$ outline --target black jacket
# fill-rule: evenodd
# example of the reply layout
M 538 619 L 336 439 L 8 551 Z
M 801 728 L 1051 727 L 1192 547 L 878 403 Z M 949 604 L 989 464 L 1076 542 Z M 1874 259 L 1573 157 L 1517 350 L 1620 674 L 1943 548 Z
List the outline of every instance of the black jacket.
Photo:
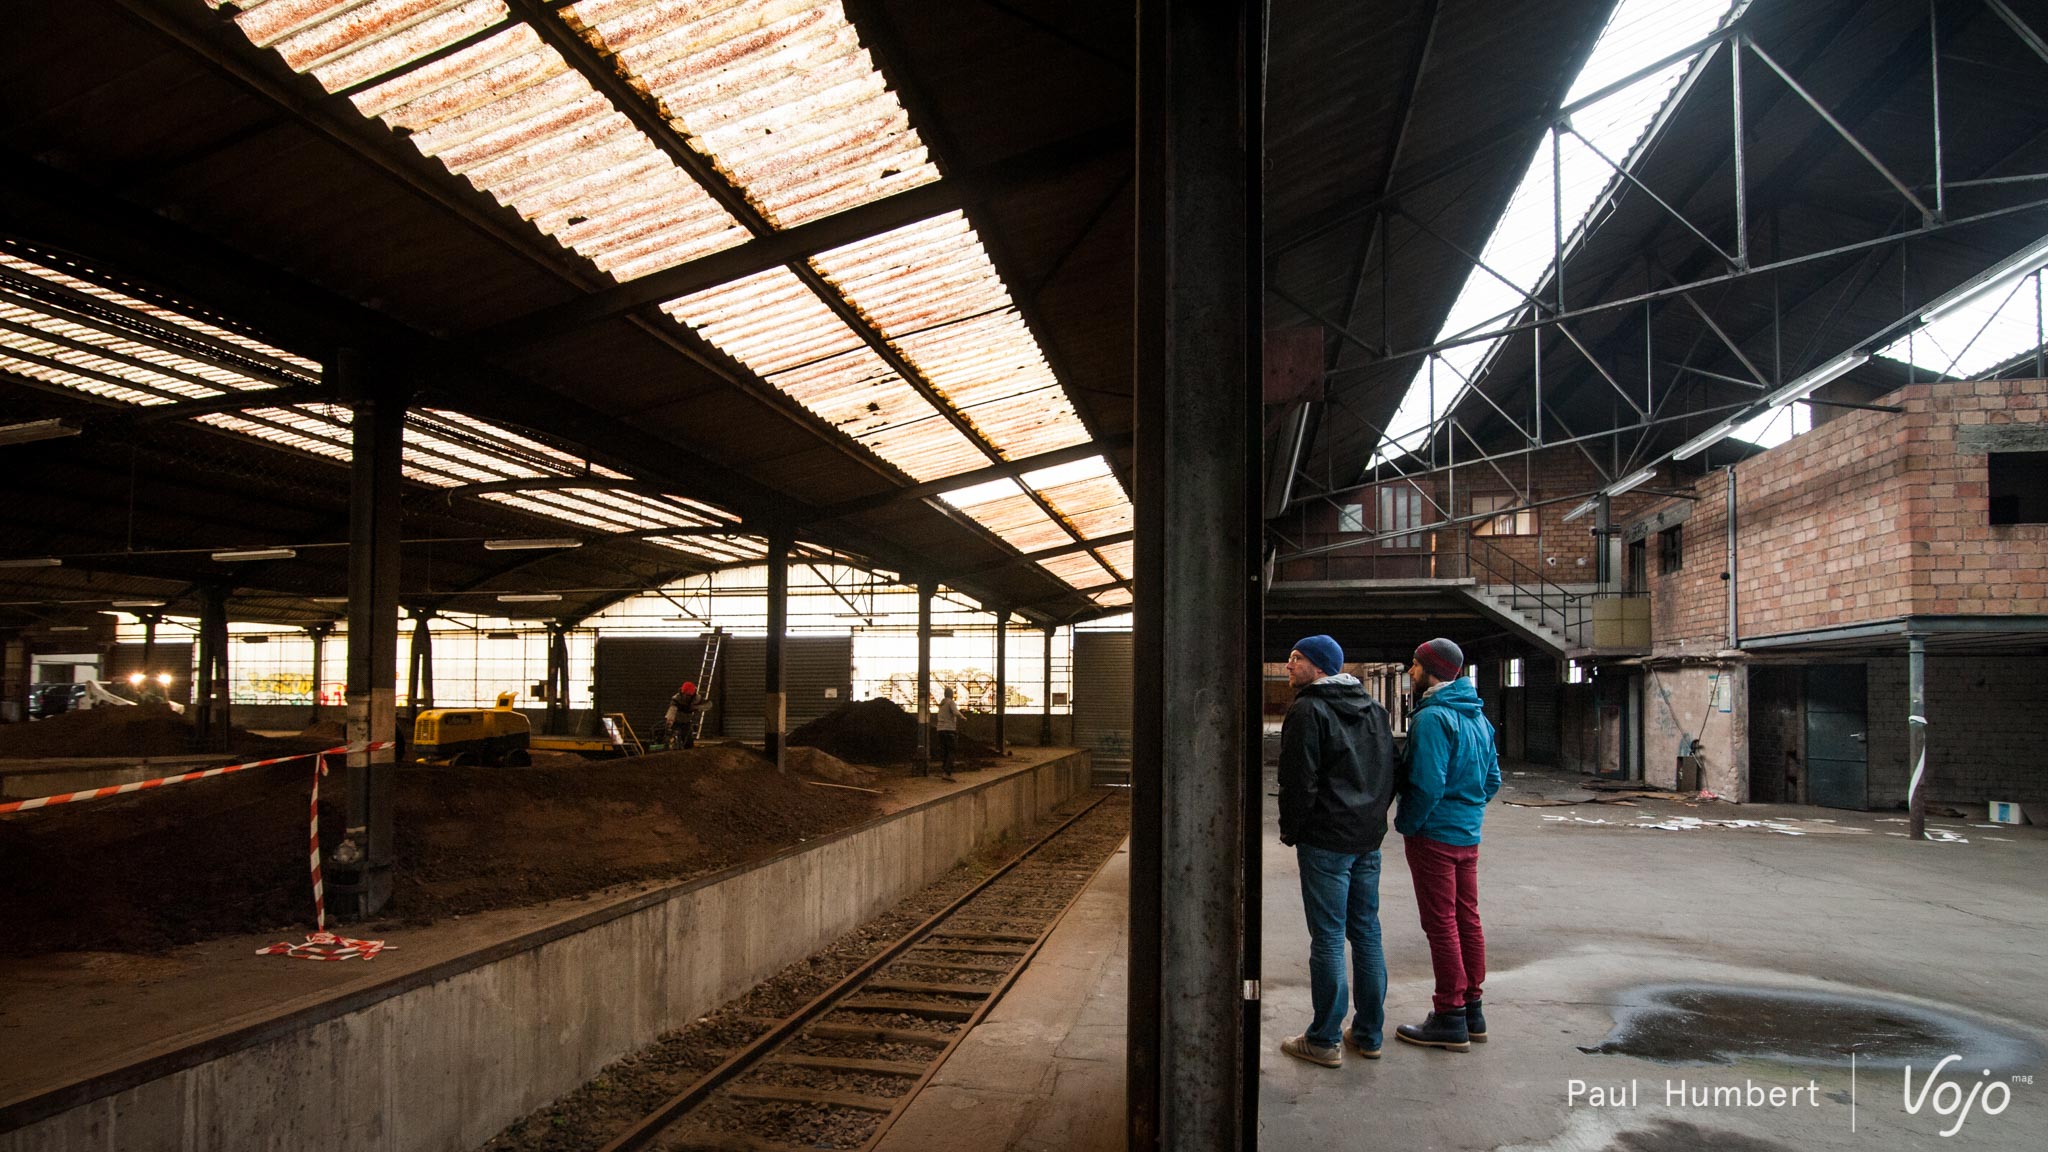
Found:
M 1284 720 L 1279 765 L 1280 833 L 1284 844 L 1300 843 L 1334 852 L 1361 853 L 1378 849 L 1386 833 L 1388 808 L 1397 786 L 1390 724 L 1386 711 L 1353 676 L 1343 675 L 1302 687 Z

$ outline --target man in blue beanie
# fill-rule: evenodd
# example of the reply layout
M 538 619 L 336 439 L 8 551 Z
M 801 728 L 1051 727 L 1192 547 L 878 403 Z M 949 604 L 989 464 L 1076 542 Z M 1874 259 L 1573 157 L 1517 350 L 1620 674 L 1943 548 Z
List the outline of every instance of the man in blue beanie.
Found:
M 1395 828 L 1402 834 L 1422 925 L 1429 944 L 1435 980 L 1432 1012 L 1421 1025 L 1400 1025 L 1396 1035 L 1407 1043 L 1467 1052 L 1471 1042 L 1488 1039 L 1481 1003 L 1485 969 L 1485 947 L 1477 906 L 1477 862 L 1484 809 L 1501 785 L 1494 730 L 1470 681 L 1460 675 L 1465 661 L 1459 646 L 1439 637 L 1418 646 L 1408 674 L 1419 698 L 1409 724 L 1406 771 Z
M 1311 940 L 1310 971 L 1313 1017 L 1307 1032 L 1284 1040 L 1282 1052 L 1319 1065 L 1340 1067 L 1345 1040 L 1361 1057 L 1380 1058 L 1387 977 L 1378 918 L 1379 852 L 1395 782 L 1391 729 L 1385 708 L 1369 695 L 1356 677 L 1342 672 L 1343 652 L 1335 640 L 1325 634 L 1298 640 L 1287 662 L 1288 679 L 1298 693 L 1283 723 L 1279 770 L 1280 840 L 1296 849 L 1304 904 Z M 1350 941 L 1350 996 L 1355 1008 L 1351 1029 L 1341 1031 L 1347 1000 L 1345 944 Z

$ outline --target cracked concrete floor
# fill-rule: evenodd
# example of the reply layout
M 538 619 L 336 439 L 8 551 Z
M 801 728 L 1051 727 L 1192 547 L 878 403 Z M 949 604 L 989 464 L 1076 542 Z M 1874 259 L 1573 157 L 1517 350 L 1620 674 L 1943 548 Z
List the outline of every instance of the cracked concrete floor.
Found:
M 2037 1148 L 2048 1111 L 2048 982 L 2039 975 L 2048 937 L 2048 829 L 1972 827 L 1970 819 L 1936 818 L 1969 843 L 1909 843 L 1895 813 L 1860 813 L 1791 806 L 1686 805 L 1673 800 L 1488 809 L 1480 898 L 1489 941 L 1488 1020 L 1494 1039 L 1464 1055 L 1388 1043 L 1384 1059 L 1325 1070 L 1280 1055 L 1278 1042 L 1308 1023 L 1307 944 L 1293 852 L 1278 845 L 1270 765 L 1266 816 L 1261 1147 L 1286 1150 L 1429 1149 L 1516 1152 L 1786 1152 L 1793 1149 Z M 1117 855 L 988 1022 L 972 1034 L 880 1147 L 908 1152 L 1016 1149 L 1104 1152 L 1122 1147 L 1126 855 Z M 2002 1111 L 1989 1115 L 1985 1095 L 1960 1108 L 1984 1070 L 1951 1063 L 1917 1115 L 1906 1112 L 1900 1067 L 1804 1065 L 1762 1059 L 1665 1064 L 1623 1055 L 1582 1053 L 1610 1035 L 1618 1007 L 1643 1001 L 1648 985 L 1700 984 L 1874 997 L 1956 1017 L 2018 1040 L 2025 1056 L 2001 1062 Z M 1389 1027 L 1425 1014 L 1432 977 L 1398 836 L 1390 832 L 1383 857 L 1382 917 L 1390 970 Z M 1801 1107 L 1667 1106 L 1667 1080 L 1690 1088 L 1811 1087 Z M 1576 780 L 1512 767 L 1501 800 L 1586 796 Z M 1682 817 L 1770 821 L 1805 834 L 1720 826 L 1671 831 L 1634 825 Z M 1570 1094 L 1573 1080 L 1608 1089 L 1634 1086 L 1633 1105 L 1598 1107 Z M 1711 1046 L 1717 1021 L 1700 1022 L 1702 1052 Z
M 1424 1016 L 1433 980 L 1398 835 L 1390 833 L 1383 853 L 1382 920 L 1390 971 L 1386 1057 L 1328 1070 L 1283 1057 L 1276 1046 L 1308 1023 L 1307 945 L 1293 852 L 1271 839 L 1265 857 L 1262 1147 L 1281 1149 L 1427 1149 L 1578 1150 L 1920 1148 L 1941 1144 L 1945 1129 L 1974 1148 L 2037 1148 L 2048 1105 L 2042 1053 L 2048 1051 L 2048 1005 L 2039 960 L 2048 946 L 2048 832 L 2034 828 L 1974 828 L 1968 819 L 1938 819 L 1968 843 L 1911 843 L 1894 813 L 1859 813 L 1793 806 L 1688 805 L 1664 800 L 1526 808 L 1498 801 L 1488 811 L 1479 890 L 1489 949 L 1487 1012 L 1491 1041 L 1461 1055 L 1393 1043 L 1391 1026 Z M 2010 1099 L 1999 1115 L 1987 1115 L 1985 1091 L 1959 1124 L 1967 1094 L 1986 1078 L 1965 1051 L 1915 1115 L 1905 1110 L 1901 1067 L 1843 1066 L 1749 1059 L 1671 1063 L 1584 1052 L 1610 1034 L 1617 1005 L 1642 1001 L 1642 987 L 1673 982 L 1872 996 L 1949 1014 L 2018 1039 L 2022 1057 L 1995 1070 Z M 1803 1107 L 1666 1104 L 1667 1081 L 1692 1087 L 1813 1087 Z M 1501 800 L 1576 794 L 1575 781 L 1534 772 L 1509 776 Z M 1806 835 L 1720 825 L 1677 831 L 1637 827 L 1643 817 L 1768 820 Z M 1634 1085 L 1631 1105 L 1590 1107 L 1590 1088 Z M 1700 1020 L 1700 1052 L 1712 1049 L 1718 1021 Z M 1932 1061 L 1915 1062 L 1917 1093 Z M 1846 1047 L 1871 1037 L 1822 1036 Z M 1278 819 L 1268 795 L 1268 828 Z

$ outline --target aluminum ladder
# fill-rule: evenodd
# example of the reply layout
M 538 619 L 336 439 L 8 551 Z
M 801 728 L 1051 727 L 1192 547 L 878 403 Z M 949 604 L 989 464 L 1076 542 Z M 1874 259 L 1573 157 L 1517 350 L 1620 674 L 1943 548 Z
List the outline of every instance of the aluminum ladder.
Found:
M 725 633 L 721 627 L 703 636 L 704 644 L 698 677 L 695 682 L 697 686 L 697 703 L 691 714 L 691 739 L 694 744 L 701 736 L 701 731 L 708 708 L 712 683 L 717 671 Z

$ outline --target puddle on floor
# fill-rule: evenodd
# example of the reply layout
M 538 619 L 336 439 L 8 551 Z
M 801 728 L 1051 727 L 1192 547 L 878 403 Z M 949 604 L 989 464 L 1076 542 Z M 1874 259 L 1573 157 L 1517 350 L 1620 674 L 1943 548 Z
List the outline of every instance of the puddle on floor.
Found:
M 1579 1049 L 1590 1054 L 1622 1054 L 1660 1063 L 1727 1063 L 1755 1059 L 1802 1065 L 1848 1066 L 1853 1053 L 1859 1066 L 1872 1069 L 1933 1061 L 1957 1052 L 1970 1067 L 2035 1069 L 2041 1056 L 2036 1044 L 1972 1019 L 1882 997 L 1713 985 L 1658 985 L 1634 989 L 1622 995 L 1614 1029 L 1599 1045 Z

